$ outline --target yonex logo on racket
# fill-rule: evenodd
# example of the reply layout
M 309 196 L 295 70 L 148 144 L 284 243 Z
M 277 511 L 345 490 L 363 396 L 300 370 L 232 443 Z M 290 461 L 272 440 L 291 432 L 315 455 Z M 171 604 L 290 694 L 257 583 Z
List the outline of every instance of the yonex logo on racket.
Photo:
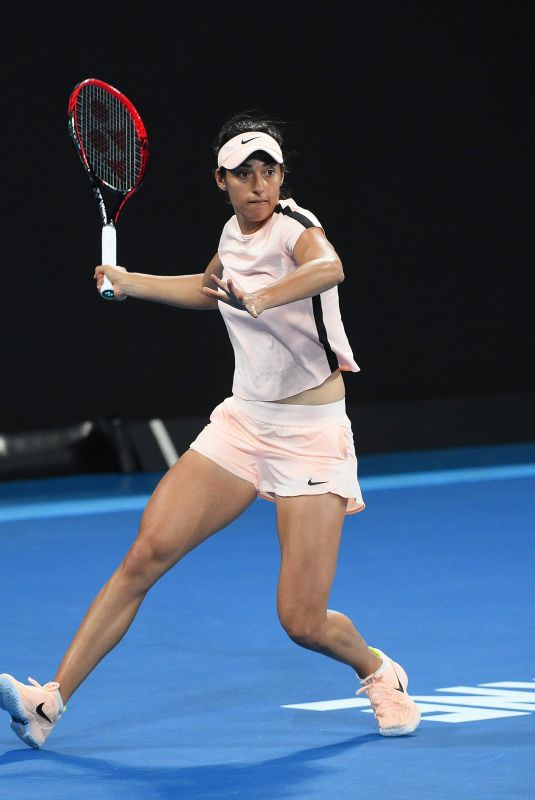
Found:
M 138 112 L 128 98 L 112 86 L 96 79 L 87 79 L 79 84 L 72 93 L 69 102 L 69 130 L 81 159 L 91 178 L 99 187 L 103 185 L 122 195 L 110 220 L 117 222 L 118 212 L 126 200 L 139 186 L 146 166 L 148 154 L 147 134 Z

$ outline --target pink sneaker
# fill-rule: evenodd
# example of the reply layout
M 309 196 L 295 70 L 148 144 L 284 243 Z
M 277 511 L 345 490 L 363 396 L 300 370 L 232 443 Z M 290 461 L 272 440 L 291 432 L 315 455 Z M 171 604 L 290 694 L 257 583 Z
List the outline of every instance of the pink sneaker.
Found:
M 0 707 L 11 715 L 12 719 L 11 726 L 13 730 L 21 740 L 31 747 L 38 749 L 42 747 L 48 735 L 65 710 L 59 690 L 59 684 L 55 682 L 50 682 L 42 686 L 32 678 L 28 678 L 31 686 L 19 682 L 10 675 L 3 673 L 0 677 Z
M 379 734 L 386 736 L 398 736 L 410 734 L 417 728 L 420 722 L 420 712 L 416 704 L 407 694 L 408 678 L 403 668 L 380 651 L 374 648 L 370 648 L 382 661 L 381 665 L 377 671 L 361 681 L 362 687 L 355 694 L 367 693 L 369 699 L 379 726 Z

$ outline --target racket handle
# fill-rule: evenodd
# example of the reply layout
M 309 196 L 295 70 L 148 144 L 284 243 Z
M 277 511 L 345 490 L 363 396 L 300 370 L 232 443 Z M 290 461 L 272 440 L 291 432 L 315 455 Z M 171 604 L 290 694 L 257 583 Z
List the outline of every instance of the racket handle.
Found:
M 108 224 L 102 227 L 102 264 L 116 266 L 116 230 L 114 224 Z M 114 299 L 114 295 L 113 286 L 110 280 L 105 276 L 100 292 L 101 296 L 105 299 Z

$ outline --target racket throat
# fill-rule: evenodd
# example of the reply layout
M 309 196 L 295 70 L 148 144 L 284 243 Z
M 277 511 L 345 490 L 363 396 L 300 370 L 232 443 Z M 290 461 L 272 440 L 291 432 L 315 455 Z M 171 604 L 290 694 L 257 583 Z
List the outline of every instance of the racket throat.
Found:
M 108 213 L 101 189 L 96 178 L 92 178 L 92 186 L 94 195 L 97 202 L 101 219 L 103 225 L 107 225 L 109 220 L 108 219 Z

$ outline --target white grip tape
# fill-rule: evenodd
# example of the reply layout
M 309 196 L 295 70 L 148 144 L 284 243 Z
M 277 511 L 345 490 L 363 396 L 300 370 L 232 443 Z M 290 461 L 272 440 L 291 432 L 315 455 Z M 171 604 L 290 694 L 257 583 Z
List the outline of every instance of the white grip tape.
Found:
M 114 226 L 108 224 L 102 228 L 102 264 L 116 266 L 116 230 Z M 103 284 L 100 290 L 101 296 L 106 299 L 114 299 L 113 285 L 105 275 Z

